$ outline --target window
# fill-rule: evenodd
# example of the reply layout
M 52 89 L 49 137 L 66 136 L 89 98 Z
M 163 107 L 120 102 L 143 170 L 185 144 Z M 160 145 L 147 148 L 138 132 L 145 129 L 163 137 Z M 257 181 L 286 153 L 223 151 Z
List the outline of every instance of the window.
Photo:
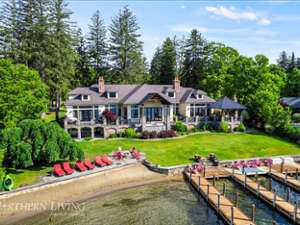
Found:
M 145 107 L 145 112 L 146 122 L 157 121 L 162 121 L 162 108 L 160 107 L 147 107 L 146 109 Z
M 207 108 L 205 104 L 191 104 L 190 107 L 190 117 L 198 116 L 203 117 L 201 116 L 205 116 Z
M 108 110 L 116 114 L 117 116 L 117 105 L 111 104 L 113 105 L 108 105 L 107 108 Z
M 132 105 L 131 108 L 131 118 L 135 119 L 138 118 L 139 118 L 139 110 L 138 105 Z
M 197 97 L 199 99 L 203 99 L 203 95 L 202 94 L 198 94 Z
M 109 92 L 107 93 L 108 97 L 109 98 L 117 98 L 117 93 L 115 92 Z
M 82 95 L 82 101 L 86 101 L 90 100 L 90 96 L 88 95 Z
M 172 98 L 175 98 L 175 93 L 173 92 L 168 92 L 168 96 Z

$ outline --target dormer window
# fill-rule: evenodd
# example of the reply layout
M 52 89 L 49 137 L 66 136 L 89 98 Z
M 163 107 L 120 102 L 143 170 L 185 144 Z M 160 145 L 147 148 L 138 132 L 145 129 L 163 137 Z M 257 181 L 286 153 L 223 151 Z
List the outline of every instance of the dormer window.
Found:
M 107 95 L 108 98 L 117 98 L 117 93 L 115 92 L 108 92 Z
M 168 96 L 171 98 L 175 98 L 175 92 L 168 92 Z
M 203 95 L 201 94 L 197 94 L 197 99 L 203 99 Z
M 89 101 L 90 99 L 90 95 L 82 95 L 81 97 L 82 101 Z

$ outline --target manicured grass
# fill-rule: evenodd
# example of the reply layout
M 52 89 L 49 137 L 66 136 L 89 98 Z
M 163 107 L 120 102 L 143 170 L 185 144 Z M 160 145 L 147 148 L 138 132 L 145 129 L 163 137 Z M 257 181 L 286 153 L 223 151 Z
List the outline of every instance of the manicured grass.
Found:
M 219 159 L 223 160 L 228 159 L 236 159 L 253 157 L 272 156 L 279 155 L 300 154 L 300 148 L 296 145 L 282 139 L 262 134 L 235 134 L 213 133 L 208 133 L 204 134 L 197 134 L 179 139 L 167 140 L 133 140 L 129 139 L 115 140 L 110 139 L 106 140 L 87 141 L 83 141 L 79 143 L 84 150 L 86 158 L 93 159 L 98 155 L 114 151 L 120 147 L 124 149 L 128 149 L 134 146 L 146 154 L 147 159 L 152 162 L 164 166 L 169 166 L 188 163 L 192 161 L 194 154 L 199 154 L 202 156 L 206 156 L 211 153 L 215 153 Z M 50 167 L 46 167 L 44 168 L 33 168 L 21 170 L 9 169 L 8 171 L 15 181 L 15 188 L 28 184 L 36 183 L 41 175 L 44 175 L 53 169 Z M 3 151 L 0 151 L 0 162 L 2 161 L 3 155 Z M 4 170 L 1 166 L 0 170 Z
M 48 112 L 44 115 L 46 116 L 42 119 L 46 122 L 51 122 L 56 120 L 55 117 L 55 112 Z M 66 111 L 67 110 L 63 109 L 59 112 L 59 117 L 61 121 L 64 119 Z
M 80 144 L 85 152 L 86 157 L 92 159 L 98 154 L 101 154 L 113 151 L 120 147 L 127 149 L 133 146 L 146 153 L 147 159 L 154 163 L 164 166 L 169 166 L 187 163 L 191 162 L 194 155 L 199 154 L 202 156 L 206 156 L 211 153 L 215 153 L 219 159 L 223 160 L 228 159 L 239 159 L 243 158 L 282 155 L 300 154 L 300 148 L 296 145 L 282 139 L 262 134 L 235 134 L 213 133 L 208 133 L 204 134 L 198 134 L 174 140 L 145 141 L 125 139 L 127 140 L 110 140 L 82 141 Z

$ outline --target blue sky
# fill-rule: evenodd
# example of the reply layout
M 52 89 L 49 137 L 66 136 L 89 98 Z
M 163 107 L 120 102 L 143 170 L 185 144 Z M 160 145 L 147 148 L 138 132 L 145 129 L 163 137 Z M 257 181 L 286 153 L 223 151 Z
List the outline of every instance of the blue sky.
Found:
M 241 54 L 251 56 L 258 54 L 264 54 L 270 58 L 271 62 L 275 62 L 281 50 L 294 51 L 296 56 L 300 57 L 300 1 L 246 1 L 215 1 L 211 0 L 203 1 L 129 1 L 80 1 L 75 0 L 69 1 L 69 7 L 73 12 L 72 19 L 82 28 L 84 32 L 87 32 L 91 15 L 98 9 L 101 13 L 105 21 L 106 26 L 110 25 L 111 18 L 117 14 L 119 9 L 128 4 L 130 8 L 136 15 L 141 29 L 142 41 L 144 41 L 144 52 L 149 61 L 152 57 L 154 49 L 168 36 L 172 36 L 176 35 L 180 37 L 187 34 L 193 28 L 199 29 L 207 40 L 219 41 L 237 49 Z

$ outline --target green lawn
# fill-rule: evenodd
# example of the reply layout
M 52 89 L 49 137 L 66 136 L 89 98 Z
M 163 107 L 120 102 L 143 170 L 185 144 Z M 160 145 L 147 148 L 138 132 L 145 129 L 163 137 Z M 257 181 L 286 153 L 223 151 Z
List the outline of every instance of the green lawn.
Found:
M 51 122 L 56 120 L 55 116 L 55 112 L 48 112 L 44 115 L 46 116 L 42 119 L 46 122 Z M 59 112 L 59 117 L 61 121 L 64 119 L 66 111 L 67 110 L 63 109 Z
M 133 140 L 128 139 L 122 140 L 110 140 L 82 141 L 80 144 L 85 152 L 86 158 L 94 159 L 95 155 L 112 152 L 117 149 L 119 146 L 125 149 L 131 148 L 133 146 L 146 153 L 147 159 L 154 163 L 164 166 L 168 166 L 189 163 L 196 153 L 206 157 L 210 153 L 215 153 L 219 159 L 235 159 L 253 157 L 295 154 L 300 154 L 300 148 L 296 145 L 282 139 L 262 134 L 235 134 L 213 133 L 207 133 L 205 134 L 197 134 L 178 139 L 153 141 Z M 37 182 L 40 176 L 45 174 L 51 170 L 51 167 L 46 167 L 44 168 L 34 168 L 23 170 L 19 170 L 9 169 L 8 171 L 13 178 L 17 187 L 27 184 L 31 184 Z M 1 150 L 0 155 L 0 161 L 2 161 L 3 153 Z M 4 170 L 1 166 L 0 169 Z
M 296 145 L 284 140 L 274 137 L 261 134 L 235 134 L 213 133 L 208 133 L 204 134 L 198 134 L 174 140 L 145 141 L 135 140 L 110 140 L 82 141 L 80 144 L 85 152 L 86 157 L 93 159 L 95 155 L 116 150 L 119 146 L 125 149 L 127 149 L 133 146 L 146 153 L 147 159 L 154 163 L 164 166 L 169 166 L 187 163 L 189 163 L 195 154 L 199 154 L 202 156 L 206 156 L 211 153 L 215 153 L 219 159 L 223 160 L 228 159 L 235 159 L 266 156 L 296 154 L 300 154 L 300 148 Z

